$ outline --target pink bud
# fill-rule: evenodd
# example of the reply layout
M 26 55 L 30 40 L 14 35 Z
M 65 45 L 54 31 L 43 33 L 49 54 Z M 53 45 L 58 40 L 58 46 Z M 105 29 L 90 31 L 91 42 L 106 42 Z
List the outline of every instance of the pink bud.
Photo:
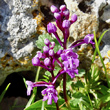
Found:
M 58 20 L 62 19 L 61 18 L 61 14 L 59 13 L 54 13 L 54 17 Z
M 73 22 L 77 21 L 77 15 L 75 14 L 71 16 L 71 23 L 75 23 Z
M 47 31 L 50 33 L 55 33 L 57 30 L 56 26 L 54 24 L 50 23 L 47 25 Z
M 66 9 L 66 5 L 61 5 L 60 8 L 61 11 L 64 11 Z
M 44 43 L 48 46 L 50 45 L 50 41 L 48 39 L 44 39 Z
M 54 55 L 54 53 L 53 49 L 50 49 L 49 51 L 49 55 L 52 56 Z
M 69 28 L 71 24 L 69 20 L 64 20 L 62 24 L 62 27 L 66 29 L 70 29 Z
M 54 13 L 59 11 L 57 7 L 53 5 L 50 7 L 51 12 Z
M 49 47 L 48 46 L 44 46 L 43 49 L 44 53 L 48 53 L 49 51 Z
M 45 58 L 44 61 L 45 66 L 49 66 L 51 64 L 51 60 L 49 58 Z
M 40 62 L 39 58 L 38 57 L 34 57 L 32 60 L 33 67 L 34 66 L 39 66 Z

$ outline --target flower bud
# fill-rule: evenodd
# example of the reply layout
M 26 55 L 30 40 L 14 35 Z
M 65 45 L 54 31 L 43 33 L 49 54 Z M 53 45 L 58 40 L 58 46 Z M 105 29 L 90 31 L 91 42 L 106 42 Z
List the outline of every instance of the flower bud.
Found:
M 50 41 L 48 39 L 44 39 L 44 43 L 48 46 L 50 45 Z
M 61 12 L 62 11 L 66 10 L 66 5 L 61 5 L 60 8 Z
M 94 35 L 93 34 L 89 34 L 85 36 L 84 41 L 86 44 L 92 43 L 90 42 L 94 39 Z
M 69 29 L 69 28 L 71 24 L 69 20 L 64 20 L 62 24 L 62 27 L 65 29 Z
M 54 53 L 53 49 L 50 49 L 49 51 L 49 55 L 52 56 L 54 55 Z
M 51 64 L 51 60 L 49 58 L 45 58 L 44 61 L 45 66 L 49 66 Z
M 54 13 L 54 17 L 58 20 L 62 19 L 61 18 L 61 14 L 59 13 Z
M 49 47 L 48 46 L 44 46 L 43 49 L 44 53 L 48 53 L 49 51 Z
M 51 42 L 51 47 L 49 48 L 53 49 L 55 45 L 55 42 Z
M 34 57 L 38 57 L 39 59 L 42 58 L 42 52 L 41 51 L 37 51 L 37 55 Z
M 58 55 L 62 54 L 63 50 L 59 49 L 57 52 L 57 56 Z
M 54 13 L 59 11 L 57 7 L 53 5 L 50 7 L 51 12 Z
M 32 62 L 33 66 L 39 66 L 40 62 L 39 58 L 37 57 L 33 57 Z
M 64 11 L 63 12 L 64 17 L 65 15 L 65 19 L 69 19 L 69 13 L 70 15 L 69 10 L 66 10 Z
M 71 16 L 71 23 L 74 23 L 77 19 L 77 15 L 75 14 Z
M 57 30 L 56 26 L 54 24 L 50 23 L 47 25 L 47 31 L 50 33 L 55 33 Z

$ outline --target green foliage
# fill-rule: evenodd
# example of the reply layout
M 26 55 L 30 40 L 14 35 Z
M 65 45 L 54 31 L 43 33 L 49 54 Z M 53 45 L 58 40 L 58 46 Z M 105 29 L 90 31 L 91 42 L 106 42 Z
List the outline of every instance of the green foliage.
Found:
M 42 100 L 39 100 L 37 101 L 30 106 L 24 109 L 27 110 L 41 110 L 42 106 L 41 107 L 42 103 Z M 46 100 L 44 104 L 44 109 L 47 110 L 56 110 L 56 103 L 55 105 L 54 101 L 52 101 L 52 105 L 48 105 Z M 64 103 L 64 99 L 58 99 L 58 102 L 59 106 L 64 107 L 65 107 Z
M 0 102 L 1 102 L 5 94 L 9 87 L 11 83 L 9 83 L 1 94 L 0 97 Z
M 61 68 L 62 67 L 56 66 L 54 71 L 53 72 L 55 77 L 59 71 Z M 46 75 L 49 77 L 51 76 L 51 73 L 48 71 L 46 71 L 45 74 Z
M 41 49 L 42 50 L 45 45 L 44 40 L 45 38 L 46 40 L 46 38 L 50 40 L 51 43 L 52 41 L 55 42 L 55 46 L 53 50 L 55 51 L 53 52 L 57 52 L 59 49 L 63 49 L 59 44 L 59 43 L 56 38 L 52 37 L 47 33 L 48 34 L 44 34 L 39 36 L 37 41 L 36 42 L 37 48 Z
M 101 41 L 102 38 L 107 31 L 106 31 L 100 36 L 98 43 L 96 38 L 95 31 L 94 33 L 95 39 L 94 37 L 95 42 L 95 46 L 96 46 L 92 62 L 94 62 L 96 54 L 97 53 L 98 53 L 105 71 L 106 78 L 108 82 L 107 83 L 101 80 L 101 73 L 98 67 L 94 64 L 91 65 L 91 67 L 90 71 L 87 72 L 83 69 L 79 69 L 79 74 L 73 79 L 72 80 L 68 74 L 67 73 L 66 86 L 67 94 L 69 102 L 70 108 L 70 109 L 67 108 L 65 104 L 64 97 L 62 94 L 63 92 L 63 85 L 62 80 L 59 86 L 56 88 L 60 88 L 58 92 L 60 98 L 58 100 L 59 106 L 61 110 L 110 110 L 110 90 L 109 83 L 106 73 L 107 75 L 107 72 L 102 58 L 99 49 L 99 45 Z M 34 97 L 35 99 L 35 95 L 37 92 L 37 91 L 31 96 L 30 100 L 31 104 L 30 102 L 26 109 L 24 110 L 56 110 L 56 105 L 53 101 L 52 105 L 47 105 L 47 101 L 46 101 L 42 103 L 42 100 L 41 100 L 34 102 L 33 101 Z M 45 46 L 44 41 L 45 38 L 50 39 L 48 40 L 53 41 L 55 42 L 55 46 L 54 50 L 55 52 L 62 48 L 59 44 L 57 40 L 54 38 L 50 38 L 52 37 L 48 34 L 44 34 L 46 35 L 40 35 L 37 41 L 36 42 L 37 47 L 42 50 L 42 47 Z M 51 75 L 52 74 L 48 71 L 47 70 L 43 76 L 44 79 L 40 79 L 47 82 L 48 82 Z M 58 66 L 56 66 L 54 71 L 54 75 L 55 77 L 61 68 Z M 38 80 L 38 76 L 37 78 L 36 82 Z M 36 73 L 39 74 L 39 73 L 40 72 Z

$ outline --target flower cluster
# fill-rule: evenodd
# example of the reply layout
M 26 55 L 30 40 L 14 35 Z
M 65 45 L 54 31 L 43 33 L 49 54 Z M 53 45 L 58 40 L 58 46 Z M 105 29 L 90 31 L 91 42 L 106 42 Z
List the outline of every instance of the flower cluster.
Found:
M 30 95 L 31 93 L 31 89 L 32 91 L 34 87 L 44 86 L 48 87 L 41 92 L 44 96 L 43 99 L 43 101 L 46 101 L 48 98 L 48 104 L 52 104 L 52 98 L 56 104 L 57 103 L 58 97 L 57 96 L 58 94 L 56 90 L 55 89 L 54 85 L 53 85 L 49 82 L 50 83 L 44 82 L 40 81 L 42 82 L 36 82 L 26 81 L 27 86 L 28 84 L 27 95 Z
M 52 5 L 50 9 L 56 19 L 56 22 L 57 26 L 58 27 L 51 23 L 50 22 L 47 26 L 47 31 L 50 33 L 54 34 L 54 35 L 59 43 L 63 48 L 62 50 L 60 49 L 56 52 L 54 52 L 55 42 L 51 42 L 47 39 L 44 40 L 45 45 L 43 48 L 43 54 L 41 51 L 37 51 L 37 53 L 34 58 L 33 56 L 32 62 L 33 66 L 40 66 L 44 68 L 51 73 L 52 78 L 52 82 L 49 81 L 48 83 L 46 82 L 40 81 L 42 82 L 34 82 L 34 83 L 30 81 L 26 81 L 26 83 L 28 86 L 27 91 L 27 95 L 30 95 L 34 87 L 44 86 L 48 87 L 42 91 L 42 95 L 44 95 L 43 100 L 43 101 L 48 100 L 48 104 L 52 104 L 52 98 L 56 104 L 58 99 L 57 94 L 58 96 L 58 94 L 55 88 L 55 83 L 57 79 L 61 74 L 66 75 L 63 73 L 68 73 L 68 75 L 72 78 L 76 77 L 75 76 L 75 73 L 78 74 L 78 69 L 77 69 L 79 65 L 78 54 L 74 52 L 73 52 L 72 48 L 73 48 L 80 45 L 85 43 L 88 44 L 92 44 L 94 48 L 94 42 L 92 41 L 94 37 L 94 35 L 93 34 L 89 34 L 84 37 L 84 39 L 82 39 L 78 40 L 73 43 L 68 47 L 66 46 L 68 37 L 69 37 L 69 29 L 71 25 L 72 24 L 77 20 L 77 16 L 76 14 L 72 15 L 70 21 L 69 18 L 69 11 L 66 7 L 65 5 L 61 5 L 59 9 L 53 5 Z M 59 72 L 58 72 L 56 76 L 54 76 L 53 72 L 55 69 L 55 61 L 61 68 Z M 57 33 L 57 27 L 60 29 L 62 32 L 64 37 L 62 38 L 65 40 L 61 41 L 61 40 L 59 37 Z M 66 79 L 63 79 L 64 83 L 62 84 L 65 84 L 63 87 L 64 95 L 66 95 L 66 91 L 65 87 L 66 87 L 66 83 L 65 83 Z M 65 100 L 66 101 L 67 101 L 66 97 Z M 58 59 L 61 58 L 61 60 Z M 65 76 L 64 78 L 66 78 Z
M 36 53 L 35 57 L 33 57 L 32 62 L 33 66 L 40 66 L 44 68 L 50 72 L 52 72 L 54 70 L 55 64 L 54 64 L 56 60 L 60 66 L 61 66 L 60 62 L 58 58 L 59 58 L 61 53 L 62 53 L 63 50 L 60 49 L 55 53 L 53 49 L 54 49 L 55 43 L 56 42 L 51 42 L 47 39 L 45 39 L 44 42 L 46 46 L 43 47 L 43 54 L 41 51 L 37 51 L 37 55 Z M 43 58 L 44 61 L 42 61 Z
M 51 6 L 51 10 L 54 14 L 55 19 L 56 17 L 56 23 L 58 28 L 62 31 L 64 38 L 64 42 L 61 42 L 60 38 L 58 36 L 57 31 L 56 33 L 57 29 L 56 26 L 54 24 L 50 23 L 47 25 L 47 29 L 49 33 L 53 33 L 59 42 L 61 46 L 66 47 L 66 45 L 65 45 L 69 36 L 69 29 L 72 23 L 73 24 L 77 19 L 77 15 L 75 14 L 71 16 L 71 20 L 69 20 L 69 14 L 70 14 L 68 9 L 67 9 L 65 5 L 61 5 L 60 8 L 60 10 L 58 10 L 58 8 L 53 5 Z
M 65 72 L 69 74 L 71 78 L 74 78 L 75 77 L 74 73 L 78 74 L 78 70 L 77 67 L 79 66 L 79 62 L 77 53 L 74 53 L 72 49 L 70 47 L 69 49 L 65 49 L 61 55 L 61 59 L 63 60 L 64 70 Z

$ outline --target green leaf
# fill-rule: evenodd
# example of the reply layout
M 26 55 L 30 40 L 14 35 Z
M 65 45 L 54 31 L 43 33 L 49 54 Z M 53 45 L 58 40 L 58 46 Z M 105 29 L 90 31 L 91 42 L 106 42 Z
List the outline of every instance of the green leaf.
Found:
M 101 93 L 104 95 L 108 94 L 108 90 L 109 90 L 106 86 L 102 85 L 100 85 L 99 88 Z
M 54 74 L 54 76 L 56 76 L 61 68 L 62 67 L 56 66 L 53 72 Z M 51 73 L 48 71 L 46 71 L 45 74 L 46 75 L 49 77 L 51 76 Z
M 74 75 L 80 77 L 84 76 L 85 72 L 85 70 L 83 69 L 78 69 L 78 73 L 80 74 L 76 74 Z
M 1 102 L 5 94 L 9 87 L 11 83 L 9 83 L 1 94 L 0 97 L 0 102 Z
M 59 49 L 63 49 L 60 45 L 56 38 L 52 37 L 47 33 L 48 34 L 41 35 L 39 36 L 37 41 L 36 42 L 37 48 L 41 49 L 42 50 L 45 45 L 44 40 L 45 38 L 46 40 L 46 38 L 50 40 L 51 43 L 52 41 L 55 42 L 55 46 L 53 50 L 55 51 L 53 52 L 57 52 Z
M 48 71 L 46 71 L 45 74 L 46 75 L 49 77 L 51 76 L 51 73 Z
M 38 100 L 40 101 L 37 101 L 31 105 L 27 108 L 24 109 L 26 110 L 41 110 L 42 106 L 42 100 Z M 52 105 L 47 105 L 47 100 L 44 104 L 44 108 L 46 108 L 48 110 L 56 110 L 56 103 L 55 105 L 54 101 L 52 101 Z M 58 99 L 58 104 L 61 105 L 64 103 L 64 99 Z
M 74 93 L 72 97 L 74 98 L 71 100 L 70 101 L 70 105 L 73 107 L 77 107 L 78 105 L 78 104 L 82 103 L 83 104 L 87 107 L 90 107 L 89 101 L 88 97 L 80 92 L 75 92 L 77 93 Z
M 53 71 L 55 76 L 56 76 L 61 68 L 62 67 L 56 66 L 55 65 L 55 70 Z
M 110 94 L 106 94 L 108 95 L 103 95 L 105 96 L 101 97 L 101 101 L 104 103 L 108 102 L 109 100 L 110 102 Z
M 79 80 L 75 83 L 74 82 L 74 86 L 80 88 L 78 87 L 84 88 L 84 87 L 83 83 Z

